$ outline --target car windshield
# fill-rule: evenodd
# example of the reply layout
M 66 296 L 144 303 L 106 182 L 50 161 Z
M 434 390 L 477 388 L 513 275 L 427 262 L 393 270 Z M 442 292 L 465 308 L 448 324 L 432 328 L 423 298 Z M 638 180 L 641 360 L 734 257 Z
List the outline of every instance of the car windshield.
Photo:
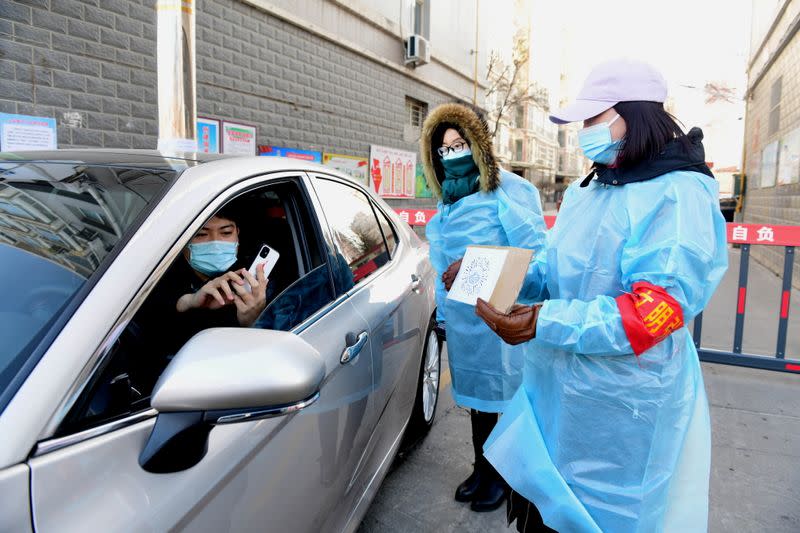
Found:
M 0 287 L 3 297 L 0 301 L 0 401 L 9 391 L 13 380 L 28 363 L 35 364 L 31 357 L 40 342 L 59 319 L 73 297 L 101 267 L 104 261 L 134 228 L 137 219 L 149 202 L 159 194 L 175 176 L 178 169 L 162 164 L 149 168 L 128 164 L 121 165 L 88 163 L 84 161 L 16 161 L 0 158 Z

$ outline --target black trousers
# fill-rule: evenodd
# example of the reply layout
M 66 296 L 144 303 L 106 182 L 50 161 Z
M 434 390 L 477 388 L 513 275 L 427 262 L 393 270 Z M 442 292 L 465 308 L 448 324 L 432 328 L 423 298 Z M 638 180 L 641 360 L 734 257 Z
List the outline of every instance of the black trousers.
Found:
M 535 505 L 518 493 L 512 490 L 507 502 L 507 517 L 509 527 L 516 519 L 516 528 L 519 533 L 554 532 L 556 531 L 544 525 L 541 515 Z
M 499 476 L 491 465 L 486 459 L 483 454 L 483 446 L 497 423 L 500 416 L 496 413 L 483 412 L 472 409 L 470 411 L 470 417 L 472 429 L 472 438 L 475 457 L 475 469 L 488 474 Z

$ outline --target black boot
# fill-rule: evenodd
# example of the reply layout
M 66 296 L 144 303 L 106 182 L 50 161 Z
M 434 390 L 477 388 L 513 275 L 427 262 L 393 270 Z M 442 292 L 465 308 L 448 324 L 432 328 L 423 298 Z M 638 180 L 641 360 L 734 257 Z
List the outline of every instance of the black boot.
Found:
M 459 502 L 471 502 L 474 498 L 477 491 L 481 483 L 482 473 L 484 469 L 479 468 L 480 462 L 483 458 L 482 446 L 485 439 L 481 440 L 482 432 L 480 413 L 472 409 L 470 414 L 472 434 L 472 438 L 475 460 L 473 467 L 473 471 L 468 478 L 459 485 L 455 493 L 455 500 Z
M 476 470 L 480 479 L 479 486 L 472 499 L 471 510 L 478 512 L 488 512 L 499 508 L 506 500 L 508 492 L 508 486 L 499 474 L 483 455 L 483 446 L 497 422 L 499 416 L 495 413 L 484 413 L 476 412 L 476 425 L 475 440 L 480 442 L 476 454 Z
M 477 469 L 474 469 L 470 476 L 458 486 L 455 495 L 455 500 L 459 502 L 471 502 L 474 498 L 480 486 L 481 479 L 480 474 Z
M 470 506 L 471 510 L 475 512 L 489 512 L 497 509 L 506 502 L 509 490 L 508 486 L 490 463 L 484 459 L 485 464 L 480 468 L 485 469 L 481 476 L 481 482 Z

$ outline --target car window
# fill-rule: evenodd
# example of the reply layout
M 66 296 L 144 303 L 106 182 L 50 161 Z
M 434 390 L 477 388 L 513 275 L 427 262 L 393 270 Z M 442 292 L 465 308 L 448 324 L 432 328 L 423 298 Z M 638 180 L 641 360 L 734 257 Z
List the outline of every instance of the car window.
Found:
M 220 209 L 195 236 L 220 232 L 211 248 L 225 242 L 226 223 L 214 227 L 212 221 L 231 220 L 238 231 L 238 240 L 235 261 L 227 269 L 234 271 L 249 268 L 265 244 L 280 255 L 268 277 L 263 308 L 250 324 L 242 325 L 238 304 L 219 305 L 212 303 L 201 308 L 181 309 L 180 299 L 197 294 L 212 277 L 201 278 L 196 268 L 214 262 L 210 256 L 199 263 L 195 260 L 194 249 L 189 245 L 169 268 L 142 304 L 105 359 L 102 369 L 95 375 L 73 407 L 59 430 L 59 434 L 67 434 L 148 408 L 151 393 L 160 375 L 177 352 L 194 334 L 211 327 L 256 327 L 289 331 L 335 298 L 331 274 L 319 237 L 319 228 L 314 225 L 306 198 L 297 181 L 289 180 L 250 192 L 231 201 Z
M 294 208 L 289 211 L 294 214 L 294 230 L 298 244 L 305 243 L 298 248 L 306 255 L 305 263 L 308 267 L 306 272 L 286 287 L 280 286 L 280 290 L 274 290 L 274 295 L 253 326 L 259 328 L 286 331 L 292 330 L 335 298 L 335 291 L 331 283 L 335 276 L 336 257 L 323 253 L 326 247 L 322 244 L 319 232 L 308 205 L 300 195 L 295 195 L 289 199 Z
M 375 207 L 375 211 L 384 236 L 390 257 L 394 257 L 397 246 L 397 236 L 394 228 L 384 213 Z
M 142 212 L 176 175 L 175 170 L 160 168 L 135 168 L 88 164 L 74 161 L 28 162 L 2 160 L 0 164 L 0 290 L 3 294 L 0 304 L 0 398 L 12 395 L 11 384 L 21 369 L 26 368 L 40 341 L 60 318 L 72 298 L 96 273 L 104 262 L 135 228 L 136 222 Z
M 389 261 L 389 255 L 380 225 L 370 201 L 364 193 L 354 188 L 336 181 L 320 178 L 315 178 L 315 189 L 330 229 L 339 251 L 350 268 L 355 285 L 370 276 Z

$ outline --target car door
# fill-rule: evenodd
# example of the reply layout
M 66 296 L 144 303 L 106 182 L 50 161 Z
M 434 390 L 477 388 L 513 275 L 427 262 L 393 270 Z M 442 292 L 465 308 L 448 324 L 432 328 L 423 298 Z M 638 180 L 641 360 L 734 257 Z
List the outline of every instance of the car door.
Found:
M 347 298 L 338 297 L 334 292 L 331 269 L 320 230 L 301 179 L 295 174 L 248 180 L 224 192 L 182 232 L 176 231 L 176 244 L 152 273 L 151 278 L 133 298 L 106 285 L 103 300 L 129 302 L 98 352 L 111 360 L 126 347 L 124 333 L 161 273 L 178 254 L 195 230 L 225 202 L 261 185 L 280 183 L 297 192 L 287 198 L 285 215 L 296 232 L 295 243 L 301 263 L 300 277 L 274 298 L 255 326 L 288 328 L 318 350 L 325 362 L 326 372 L 317 403 L 303 410 L 283 417 L 218 426 L 210 431 L 206 455 L 194 467 L 169 473 L 147 473 L 139 464 L 139 457 L 153 427 L 156 413 L 147 407 L 74 432 L 63 431 L 39 444 L 28 462 L 31 473 L 31 493 L 34 527 L 41 531 L 158 531 L 176 528 L 197 531 L 319 531 L 346 519 L 349 511 L 342 503 L 352 486 L 351 481 L 360 457 L 357 451 L 367 442 L 371 427 L 364 423 L 372 380 L 371 344 L 358 341 L 358 335 L 368 330 L 367 324 Z M 105 275 L 134 268 L 139 264 L 139 252 L 126 247 Z M 170 225 L 148 221 L 142 231 L 162 231 Z M 112 364 L 97 362 L 88 382 Z M 134 241 L 146 244 L 157 239 L 144 234 Z M 169 217 L 169 212 L 156 210 L 151 216 Z M 43 362 L 59 357 L 58 353 L 47 353 Z M 292 308 L 313 301 L 313 308 Z M 349 343 L 347 365 L 341 362 Z
M 368 323 L 373 359 L 374 412 L 370 414 L 376 429 L 364 453 L 363 469 L 369 472 L 376 470 L 397 448 L 399 438 L 413 407 L 425 329 L 429 319 L 419 258 L 408 240 L 396 230 L 374 200 L 360 188 L 332 176 L 314 175 L 314 186 L 329 226 L 354 278 L 354 287 L 347 289 L 354 307 Z

